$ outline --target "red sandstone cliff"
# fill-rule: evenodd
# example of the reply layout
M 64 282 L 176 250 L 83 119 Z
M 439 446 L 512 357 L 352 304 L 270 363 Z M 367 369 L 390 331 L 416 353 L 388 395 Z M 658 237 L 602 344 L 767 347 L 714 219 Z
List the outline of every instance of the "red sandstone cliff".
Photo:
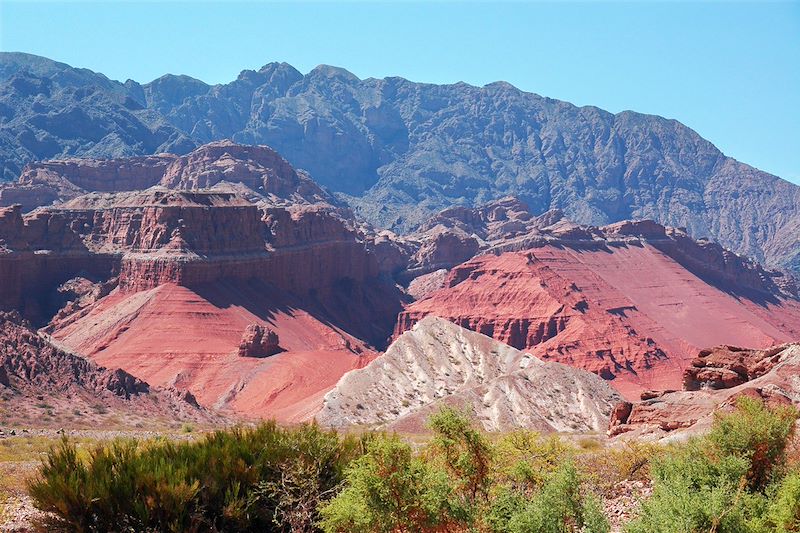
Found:
M 0 280 L 0 307 L 16 309 L 45 327 L 59 342 L 103 364 L 125 368 L 153 383 L 193 391 L 204 405 L 230 409 L 240 414 L 298 420 L 312 416 L 323 395 L 345 371 L 364 365 L 375 355 L 372 346 L 382 344 L 389 338 L 400 303 L 399 291 L 384 274 L 374 243 L 344 211 L 330 205 L 327 194 L 266 147 L 246 147 L 217 142 L 180 159 L 172 156 L 103 162 L 49 163 L 39 173 L 69 188 L 96 187 L 92 180 L 108 180 L 105 190 L 150 187 L 141 191 L 93 192 L 25 214 L 20 206 L 0 209 Z M 247 328 L 272 332 L 280 338 L 280 351 L 262 360 L 237 355 Z
M 484 232 L 475 232 L 485 253 L 450 269 L 448 275 L 438 278 L 439 288 L 425 288 L 421 299 L 408 306 L 398 319 L 395 337 L 425 316 L 434 314 L 544 358 L 567 363 L 599 373 L 629 397 L 646 389 L 679 387 L 691 354 L 703 346 L 724 343 L 764 346 L 800 338 L 800 304 L 792 278 L 767 270 L 714 244 L 693 241 L 680 229 L 666 228 L 651 221 L 625 222 L 601 228 L 576 226 L 552 213 L 538 219 L 515 215 L 526 224 L 524 232 L 507 235 L 498 230 L 490 236 L 485 218 L 468 211 L 468 216 L 458 210 L 461 219 L 449 225 L 459 230 L 465 223 Z M 435 219 L 440 235 L 445 225 Z

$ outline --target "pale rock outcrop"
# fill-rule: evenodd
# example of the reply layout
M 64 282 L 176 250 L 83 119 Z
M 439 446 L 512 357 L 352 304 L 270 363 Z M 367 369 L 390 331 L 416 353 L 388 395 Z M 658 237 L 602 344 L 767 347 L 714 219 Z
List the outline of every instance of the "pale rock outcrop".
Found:
M 347 373 L 325 398 L 323 408 L 317 416 L 319 422 L 327 426 L 375 425 L 414 432 L 423 428 L 425 418 L 442 403 L 468 407 L 487 430 L 505 430 L 517 427 L 559 432 L 594 431 L 606 427 L 609 414 L 620 397 L 605 381 L 593 374 L 556 363 L 548 363 L 485 336 L 460 327 L 444 319 L 427 317 L 397 339 L 386 352 L 364 368 Z

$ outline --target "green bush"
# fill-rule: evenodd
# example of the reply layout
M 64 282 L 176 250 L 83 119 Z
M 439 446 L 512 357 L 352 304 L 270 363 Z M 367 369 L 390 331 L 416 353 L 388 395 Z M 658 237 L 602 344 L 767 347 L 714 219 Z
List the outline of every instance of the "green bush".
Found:
M 462 521 L 465 513 L 452 504 L 453 489 L 446 473 L 434 467 L 420 457 L 414 455 L 409 445 L 392 436 L 376 438 L 369 446 L 367 454 L 355 461 L 347 471 L 347 487 L 320 511 L 323 518 L 321 525 L 326 532 L 416 532 L 438 530 L 448 524 Z
M 607 532 L 609 528 L 598 501 L 586 489 L 574 464 L 563 460 L 569 448 L 556 438 L 543 439 L 531 432 L 517 432 L 493 446 L 486 436 L 472 425 L 466 413 L 444 407 L 430 418 L 429 425 L 434 434 L 429 444 L 418 455 L 396 437 L 383 437 L 374 441 L 364 456 L 354 462 L 348 471 L 345 489 L 321 510 L 323 530 L 330 533 L 357 533 L 467 531 L 525 532 L 538 533 Z M 553 465 L 533 475 L 532 469 L 542 461 Z M 538 456 L 540 450 L 548 450 L 545 459 Z
M 786 449 L 794 430 L 795 422 L 799 416 L 795 407 L 787 406 L 768 408 L 763 401 L 747 397 L 740 397 L 737 401 L 735 414 L 718 415 L 708 439 L 713 450 L 720 456 L 734 456 L 744 458 L 750 466 L 746 475 L 749 487 L 756 490 L 763 490 L 772 479 L 774 473 L 781 474 L 786 462 Z
M 792 471 L 779 482 L 775 484 L 768 494 L 768 505 L 763 517 L 757 521 L 757 525 L 754 529 L 763 532 L 787 533 L 800 531 L 800 471 Z
M 710 531 L 737 533 L 747 531 L 745 476 L 749 466 L 746 460 L 736 457 L 725 457 L 718 461 L 710 461 L 701 443 L 693 443 L 688 447 L 657 461 L 653 467 L 654 491 L 650 499 L 643 503 L 639 519 L 630 524 L 626 530 L 630 533 L 670 533 Z
M 492 451 L 491 446 L 484 433 L 476 429 L 472 424 L 467 413 L 445 406 L 429 418 L 428 426 L 435 434 L 429 446 L 428 457 L 443 467 L 454 484 L 453 490 L 464 507 L 473 507 L 480 502 L 485 502 L 492 482 Z
M 516 430 L 501 437 L 495 445 L 496 475 L 500 483 L 513 486 L 516 490 L 525 491 L 538 490 L 550 475 L 558 469 L 560 465 L 575 458 L 577 450 L 556 435 L 545 437 L 534 431 L 522 430 Z
M 57 516 L 59 525 L 78 532 L 101 531 L 296 531 L 311 530 L 317 518 L 316 505 L 330 497 L 342 479 L 346 465 L 360 453 L 360 443 L 308 424 L 295 429 L 281 429 L 273 423 L 265 423 L 255 429 L 220 431 L 192 443 L 118 441 L 91 451 L 88 458 L 82 460 L 74 446 L 65 440 L 48 454 L 37 478 L 30 484 L 29 491 L 38 507 Z
M 493 525 L 495 532 L 507 531 L 511 533 L 570 533 L 574 532 L 595 533 L 604 533 L 610 530 L 608 521 L 603 514 L 601 505 L 598 499 L 590 493 L 584 492 L 579 474 L 573 463 L 567 461 L 550 475 L 539 491 L 510 515 L 507 524 L 496 521 Z M 516 501 L 525 501 L 521 494 Z M 507 506 L 502 500 L 500 505 Z
M 710 434 L 705 438 L 696 440 L 655 461 L 653 468 L 654 491 L 650 498 L 642 503 L 639 517 L 626 526 L 627 533 L 691 533 L 705 531 L 720 533 L 763 533 L 781 531 L 781 527 L 793 527 L 797 524 L 799 488 L 796 473 L 786 474 L 786 453 L 798 414 L 795 409 L 782 407 L 770 409 L 759 400 L 742 397 L 737 402 L 735 412 L 718 416 Z

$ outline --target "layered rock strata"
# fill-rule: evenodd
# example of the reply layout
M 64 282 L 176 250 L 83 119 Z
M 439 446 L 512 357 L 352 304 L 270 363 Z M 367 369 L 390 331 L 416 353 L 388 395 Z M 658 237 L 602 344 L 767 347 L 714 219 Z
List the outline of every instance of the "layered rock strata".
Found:
M 574 225 L 555 211 L 539 217 L 530 216 L 519 203 L 509 200 L 480 210 L 456 209 L 443 212 L 423 233 L 409 238 L 422 242 L 428 258 L 438 256 L 423 244 L 442 242 L 441 234 L 471 234 L 483 254 L 455 266 L 441 260 L 433 265 L 446 267 L 415 278 L 408 289 L 419 298 L 400 314 L 395 331 L 396 338 L 424 316 L 438 316 L 521 349 L 531 350 L 535 356 L 584 368 L 613 381 L 615 387 L 631 398 L 648 389 L 680 388 L 684 368 L 690 363 L 691 355 L 704 346 L 725 343 L 764 347 L 800 337 L 800 302 L 793 277 L 765 269 L 712 243 L 692 240 L 682 229 L 667 228 L 651 221 L 623 222 L 600 228 Z M 413 257 L 404 276 L 427 272 L 419 253 Z M 450 255 L 449 244 L 440 256 Z
M 0 206 L 20 203 L 25 211 L 41 206 L 63 202 L 91 192 L 105 193 L 144 190 L 156 186 L 179 190 L 205 189 L 214 187 L 239 190 L 252 198 L 275 205 L 324 203 L 335 204 L 335 200 L 304 173 L 296 170 L 275 151 L 266 146 L 245 146 L 226 141 L 218 141 L 203 146 L 184 156 L 170 154 L 114 159 L 66 159 L 31 163 L 25 166 L 16 183 L 0 185 Z

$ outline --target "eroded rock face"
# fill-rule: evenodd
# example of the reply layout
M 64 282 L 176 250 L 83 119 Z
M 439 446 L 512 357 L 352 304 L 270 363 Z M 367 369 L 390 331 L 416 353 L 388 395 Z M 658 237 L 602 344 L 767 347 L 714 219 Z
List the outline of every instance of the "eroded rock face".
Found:
M 770 298 L 772 294 L 798 295 L 798 287 L 794 278 L 780 271 L 768 270 L 752 260 L 735 254 L 716 243 L 705 240 L 696 241 L 689 236 L 685 229 L 666 227 L 651 220 L 626 220 L 602 227 L 584 226 L 567 219 L 561 210 L 555 209 L 536 217 L 529 212 L 526 205 L 511 196 L 476 208 L 458 207 L 444 210 L 422 226 L 420 230 L 401 238 L 414 247 L 415 253 L 409 254 L 407 271 L 400 276 L 404 281 L 442 268 L 450 269 L 478 253 L 499 253 L 521 251 L 549 246 L 566 246 L 600 250 L 625 245 L 636 245 L 646 242 L 669 256 L 695 275 L 726 290 L 755 299 L 762 297 Z
M 721 346 L 701 351 L 684 372 L 684 388 L 680 391 L 647 391 L 638 402 L 622 402 L 616 406 L 610 420 L 608 434 L 612 436 L 622 435 L 660 439 L 681 439 L 710 429 L 716 410 L 731 410 L 738 396 L 747 396 L 760 399 L 771 405 L 800 404 L 800 389 L 796 377 L 800 369 L 800 345 L 792 343 L 775 346 L 764 350 L 747 349 L 730 346 Z
M 426 418 L 441 404 L 466 406 L 488 430 L 505 430 L 522 427 L 546 431 L 591 431 L 606 427 L 609 413 L 619 397 L 605 381 L 590 373 L 555 363 L 548 363 L 480 334 L 465 329 L 440 318 L 427 317 L 397 339 L 384 354 L 362 369 L 347 373 L 325 397 L 323 408 L 316 418 L 322 424 L 339 427 L 351 425 L 380 425 L 394 430 L 415 432 L 423 430 Z
M 31 163 L 25 167 L 16 183 L 0 186 L 0 205 L 21 204 L 26 212 L 36 207 L 69 200 L 88 193 L 109 193 L 142 190 L 157 186 L 175 190 L 192 190 L 216 187 L 222 190 L 237 191 L 246 196 L 275 205 L 321 203 L 336 204 L 335 200 L 304 173 L 296 171 L 286 160 L 267 146 L 243 146 L 225 140 L 204 145 L 184 156 L 170 154 L 116 159 L 70 159 Z
M 491 224 L 512 220 L 499 215 L 491 219 L 484 214 L 496 212 L 489 206 L 483 211 L 458 208 L 433 221 L 434 227 L 413 238 L 433 247 L 441 238 L 430 238 L 432 232 L 456 234 L 468 226 L 484 254 L 433 275 L 412 259 L 407 275 L 423 274 L 409 284 L 409 292 L 419 298 L 399 315 L 395 338 L 425 316 L 436 315 L 521 349 L 531 350 L 536 356 L 584 368 L 613 381 L 615 387 L 632 399 L 647 389 L 679 389 L 683 378 L 682 369 L 691 362 L 687 354 L 707 345 L 724 342 L 764 347 L 800 336 L 800 299 L 791 277 L 772 272 L 715 244 L 693 241 L 683 230 L 665 227 L 651 221 L 626 221 L 600 228 L 575 225 L 554 212 L 541 217 L 527 217 L 519 204 L 513 203 L 513 219 L 522 224 L 511 231 Z M 730 384 L 738 379 L 731 369 L 710 369 L 700 378 Z
M 121 193 L 93 193 L 24 216 L 18 207 L 0 210 L 0 275 L 10 281 L 0 289 L 0 306 L 24 311 L 27 316 L 36 319 L 47 314 L 43 309 L 35 309 L 35 302 L 45 302 L 60 284 L 76 276 L 88 274 L 101 281 L 116 278 L 120 292 L 138 292 L 170 282 L 190 286 L 226 279 L 261 279 L 300 296 L 312 293 L 324 306 L 339 315 L 343 314 L 335 295 L 350 291 L 354 297 L 363 297 L 363 292 L 396 291 L 390 281 L 378 281 L 380 269 L 367 243 L 331 206 L 298 204 L 290 207 L 259 207 L 237 193 L 216 190 L 178 191 L 153 187 L 144 191 Z M 369 340 L 381 344 L 391 331 L 400 300 L 396 297 L 383 305 L 367 330 Z
M 0 307 L 18 309 L 63 345 L 103 365 L 119 367 L 204 406 L 230 410 L 243 417 L 275 417 L 288 423 L 309 419 L 318 410 L 322 395 L 347 371 L 365 365 L 388 340 L 400 307 L 400 292 L 390 277 L 391 271 L 405 266 L 406 250 L 389 238 L 382 245 L 344 210 L 318 199 L 319 190 L 269 149 L 220 143 L 181 158 L 166 156 L 171 188 L 160 184 L 141 191 L 92 192 L 26 214 L 21 207 L 0 208 L 0 280 Z M 108 387 L 128 386 L 124 375 L 109 376 Z M 189 189 L 196 185 L 213 185 L 205 189 Z M 244 181 L 222 182 L 239 176 Z
M 267 357 L 278 353 L 282 350 L 279 345 L 279 336 L 272 330 L 259 324 L 250 324 L 245 330 L 239 345 L 238 354 L 241 357 Z
M 711 349 L 701 350 L 698 355 L 684 372 L 683 389 L 689 391 L 703 388 L 714 389 L 726 389 L 739 385 L 766 374 L 779 362 L 782 347 L 765 350 L 758 350 L 746 349 L 730 346 L 719 346 Z
M 117 415 L 155 417 L 173 420 L 198 420 L 211 421 L 219 418 L 193 404 L 181 401 L 169 393 L 151 387 L 145 382 L 120 369 L 106 369 L 78 356 L 59 349 L 43 336 L 37 333 L 16 313 L 0 313 L 0 384 L 10 392 L 15 411 L 9 415 L 15 418 L 38 424 L 44 423 L 36 413 L 36 404 L 46 403 L 50 409 L 59 408 L 73 412 L 99 405 Z

